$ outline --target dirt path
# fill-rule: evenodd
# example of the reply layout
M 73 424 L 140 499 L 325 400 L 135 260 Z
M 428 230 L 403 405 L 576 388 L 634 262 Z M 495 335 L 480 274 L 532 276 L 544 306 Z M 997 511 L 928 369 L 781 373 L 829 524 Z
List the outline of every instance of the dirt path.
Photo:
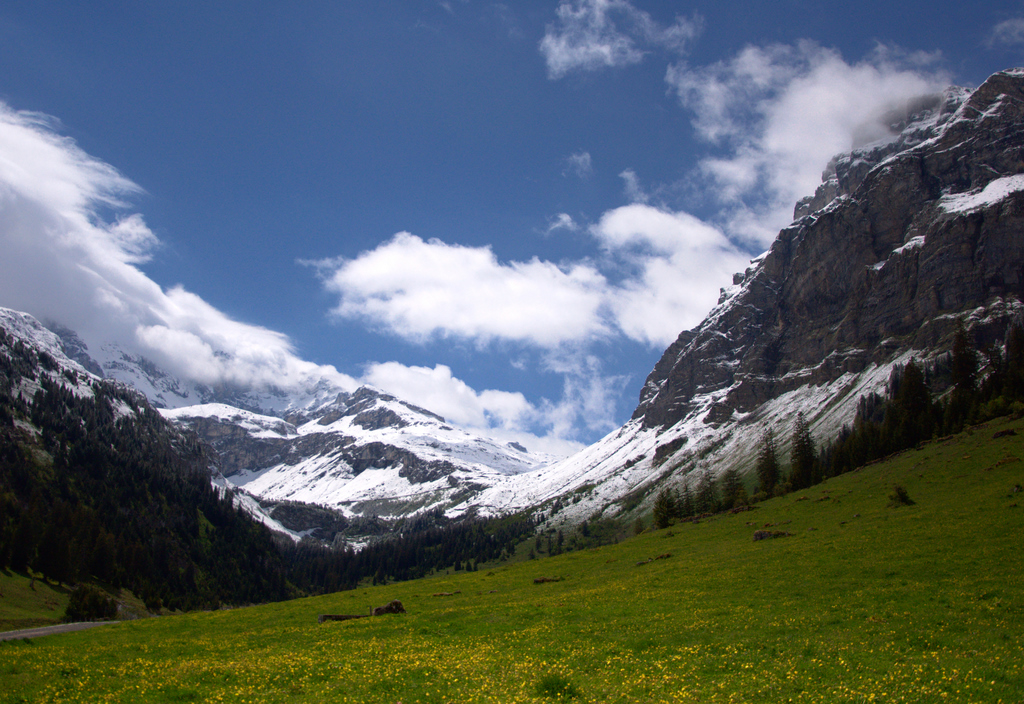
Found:
M 37 638 L 42 636 L 83 630 L 98 626 L 106 625 L 114 622 L 79 622 L 75 623 L 63 624 L 12 631 L 0 632 L 0 641 L 28 638 Z

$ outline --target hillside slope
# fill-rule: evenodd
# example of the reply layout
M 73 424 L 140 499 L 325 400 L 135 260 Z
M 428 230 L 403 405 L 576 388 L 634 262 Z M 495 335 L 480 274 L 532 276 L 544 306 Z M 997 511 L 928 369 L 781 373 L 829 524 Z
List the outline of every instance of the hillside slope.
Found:
M 301 702 L 534 702 L 572 699 L 588 702 L 918 702 L 1016 702 L 1024 688 L 1024 574 L 1018 569 L 1024 502 L 1024 420 L 997 422 L 830 480 L 811 490 L 767 501 L 752 511 L 679 524 L 610 546 L 455 576 L 401 583 L 252 608 L 150 620 L 5 646 L 0 690 L 33 701 L 164 702 L 230 699 Z M 408 613 L 318 625 L 317 614 L 362 614 L 393 599 L 401 600 Z M 914 505 L 889 505 L 894 483 L 905 487 Z M 771 539 L 753 540 L 757 531 L 785 534 Z

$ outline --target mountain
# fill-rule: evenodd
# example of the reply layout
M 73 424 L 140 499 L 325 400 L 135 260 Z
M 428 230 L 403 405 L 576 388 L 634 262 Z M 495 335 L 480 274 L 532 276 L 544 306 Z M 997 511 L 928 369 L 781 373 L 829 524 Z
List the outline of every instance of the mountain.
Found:
M 54 323 L 47 323 L 47 327 L 58 336 L 63 353 L 95 375 L 127 384 L 141 392 L 158 408 L 177 408 L 212 403 L 225 404 L 257 413 L 279 415 L 307 410 L 331 402 L 343 389 L 325 377 L 313 379 L 305 387 L 297 389 L 259 388 L 223 385 L 213 386 L 182 379 L 168 373 L 146 357 L 128 351 L 115 341 L 103 344 L 91 350 L 75 331 Z
M 431 429 L 444 423 L 439 417 L 366 388 L 307 417 L 294 413 L 287 421 L 221 405 L 199 406 L 180 423 L 168 420 L 137 390 L 121 382 L 100 378 L 66 356 L 61 340 L 28 314 L 0 308 L 0 569 L 33 573 L 57 584 L 101 583 L 102 591 L 83 585 L 68 610 L 68 617 L 108 617 L 116 612 L 121 589 L 128 588 L 152 610 L 205 608 L 278 599 L 355 587 L 361 580 L 407 580 L 441 570 L 475 569 L 479 562 L 505 561 L 536 527 L 528 515 L 486 520 L 464 515 L 452 520 L 428 506 L 404 512 L 407 519 L 394 523 L 294 501 L 269 503 L 282 522 L 270 517 L 254 497 L 237 489 L 218 470 L 218 453 L 186 425 L 199 425 L 214 439 L 221 430 L 235 438 L 225 449 L 225 463 L 240 462 L 238 435 L 252 435 L 259 454 L 261 442 L 285 439 L 267 452 L 304 453 L 300 475 L 318 449 L 327 455 L 335 483 L 346 484 L 340 468 L 351 467 L 360 478 L 374 474 L 375 463 L 411 470 L 384 473 L 419 486 L 434 483 L 438 497 L 458 484 L 466 466 L 484 458 L 490 447 L 450 428 L 436 434 L 448 444 L 429 438 Z M 420 457 L 398 445 L 414 448 L 424 431 L 429 433 Z M 508 459 L 493 463 L 505 472 L 521 469 Z M 406 436 L 384 446 L 389 434 Z M 410 430 L 417 423 L 430 428 Z
M 288 585 L 285 562 L 270 532 L 237 509 L 232 499 L 210 485 L 210 458 L 194 436 L 179 429 L 156 412 L 139 392 L 121 383 L 100 379 L 64 355 L 58 337 L 27 315 L 0 308 L 0 568 L 22 570 L 29 568 L 56 582 L 69 584 L 94 580 L 114 588 L 129 587 L 150 609 L 215 607 L 223 602 L 242 603 L 286 598 L 294 588 Z
M 783 460 L 797 413 L 802 413 L 819 445 L 832 439 L 854 419 L 865 398 L 885 391 L 895 371 L 912 359 L 936 363 L 949 352 L 958 324 L 964 324 L 979 349 L 1002 347 L 1010 325 L 1024 310 L 1024 69 L 996 73 L 974 91 L 956 88 L 910 101 L 890 114 L 891 137 L 833 158 L 816 192 L 796 204 L 793 223 L 721 293 L 719 303 L 696 328 L 681 333 L 649 374 L 632 418 L 621 428 L 572 457 L 558 461 L 456 429 L 432 413 L 370 388 L 346 391 L 320 381 L 299 392 L 216 389 L 180 382 L 145 360 L 108 346 L 99 351 L 97 362 L 69 331 L 61 331 L 65 350 L 85 367 L 136 385 L 177 424 L 195 431 L 216 454 L 223 486 L 244 490 L 238 494 L 257 514 L 262 508 L 294 536 L 355 543 L 405 518 L 439 512 L 451 517 L 531 511 L 553 523 L 578 523 L 593 517 L 629 518 L 647 512 L 661 487 L 688 485 L 734 470 L 750 476 L 764 431 L 775 433 Z
M 551 459 L 530 453 L 516 443 L 504 444 L 449 426 L 442 417 L 366 386 L 351 394 L 339 393 L 333 401 L 312 410 L 281 417 L 262 415 L 222 404 L 210 404 L 163 410 L 165 417 L 196 432 L 219 455 L 219 469 L 229 484 L 254 496 L 270 509 L 270 515 L 296 513 L 296 502 L 330 508 L 340 512 L 344 518 L 375 517 L 392 520 L 420 513 L 447 509 L 464 502 L 502 478 L 530 472 Z M 461 513 L 474 513 L 471 507 Z
M 957 88 L 915 100 L 893 115 L 892 138 L 833 158 L 816 193 L 796 205 L 794 223 L 781 231 L 769 250 L 722 291 L 719 303 L 696 328 L 681 333 L 649 374 L 630 422 L 577 455 L 535 473 L 507 479 L 475 500 L 490 510 L 509 510 L 547 504 L 560 520 L 578 522 L 592 516 L 627 515 L 634 509 L 648 509 L 659 486 L 694 485 L 705 471 L 716 476 L 730 469 L 751 473 L 763 430 L 771 429 L 784 449 L 798 412 L 803 412 L 818 443 L 831 439 L 855 417 L 861 398 L 884 391 L 894 368 L 911 360 L 937 360 L 950 350 L 957 323 L 964 323 L 978 348 L 1001 347 L 1009 324 L 1024 311 L 1024 69 L 998 72 L 974 91 Z
M 325 379 L 312 380 L 308 388 L 296 390 L 211 387 L 178 379 L 149 360 L 110 342 L 95 353 L 71 330 L 54 325 L 56 353 L 74 358 L 80 367 L 140 389 L 165 417 L 181 427 L 193 431 L 212 451 L 215 484 L 232 491 L 248 511 L 272 528 L 298 540 L 306 535 L 327 543 L 362 545 L 402 518 L 449 509 L 463 503 L 456 516 L 467 517 L 477 513 L 471 498 L 507 476 L 529 472 L 556 459 L 544 454 L 532 453 L 517 443 L 503 443 L 455 428 L 438 415 L 367 386 L 348 392 Z

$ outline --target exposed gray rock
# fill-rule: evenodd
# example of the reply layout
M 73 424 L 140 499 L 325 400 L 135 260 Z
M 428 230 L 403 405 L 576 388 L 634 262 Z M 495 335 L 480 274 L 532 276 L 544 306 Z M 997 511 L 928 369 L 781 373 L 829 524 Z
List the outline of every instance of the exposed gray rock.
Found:
M 910 349 L 940 351 L 948 347 L 956 319 L 983 310 L 971 326 L 979 341 L 999 337 L 1010 319 L 1021 311 L 1024 287 L 1024 190 L 982 207 L 962 211 L 946 207 L 954 194 L 978 193 L 994 179 L 1024 172 L 1024 71 L 996 73 L 974 92 L 957 89 L 924 99 L 895 124 L 904 127 L 897 139 L 833 159 L 816 194 L 796 207 L 797 221 L 782 231 L 760 263 L 735 279 L 741 289 L 723 300 L 695 330 L 682 332 L 650 373 L 634 415 L 647 427 L 669 427 L 694 410 L 689 401 L 699 394 L 722 390 L 723 398 L 705 419 L 718 424 L 799 386 L 833 381 L 846 372 L 859 372 L 872 363 L 883 363 Z

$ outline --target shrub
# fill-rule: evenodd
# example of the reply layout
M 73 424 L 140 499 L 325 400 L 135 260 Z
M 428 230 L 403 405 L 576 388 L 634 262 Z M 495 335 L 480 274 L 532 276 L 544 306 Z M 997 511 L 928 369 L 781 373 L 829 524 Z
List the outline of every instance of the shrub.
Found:
M 117 603 L 99 588 L 85 584 L 79 584 L 72 592 L 63 619 L 66 622 L 103 620 L 116 618 L 117 613 Z
M 579 697 L 581 693 L 568 679 L 558 674 L 549 674 L 542 677 L 537 684 L 536 689 L 537 696 L 559 699 L 574 699 Z
M 913 499 L 910 498 L 906 488 L 901 485 L 897 484 L 893 486 L 893 493 L 889 495 L 889 506 L 896 507 L 907 505 L 912 505 L 916 503 Z

